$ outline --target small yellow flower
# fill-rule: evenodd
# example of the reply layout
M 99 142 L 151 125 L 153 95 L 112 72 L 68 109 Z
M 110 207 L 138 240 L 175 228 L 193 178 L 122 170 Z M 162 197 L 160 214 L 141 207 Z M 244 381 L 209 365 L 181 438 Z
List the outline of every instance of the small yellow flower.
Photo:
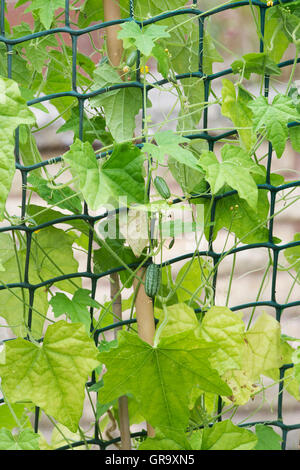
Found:
M 272 0 L 268 0 L 267 2 L 267 6 L 270 7 L 274 6 L 273 5 L 273 1 Z
M 142 74 L 146 73 L 146 75 L 149 71 L 149 67 L 146 65 L 144 69 L 144 66 L 141 66 L 140 70 Z
M 36 234 L 40 232 L 42 230 L 40 229 L 36 230 L 33 232 L 36 233 Z
M 130 70 L 130 69 L 127 65 L 123 67 L 123 71 L 124 73 L 128 73 Z

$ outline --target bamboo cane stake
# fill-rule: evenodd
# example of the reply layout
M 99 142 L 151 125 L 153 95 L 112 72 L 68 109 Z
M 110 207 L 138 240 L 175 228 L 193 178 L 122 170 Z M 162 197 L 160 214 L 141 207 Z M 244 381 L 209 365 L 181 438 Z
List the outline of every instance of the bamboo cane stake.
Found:
M 128 405 L 128 401 L 127 396 L 122 396 L 118 398 L 119 416 L 120 429 L 121 441 L 121 450 L 131 450 L 131 442 L 129 420 Z M 117 273 L 110 274 L 110 286 L 111 298 L 115 299 L 112 305 L 112 308 L 114 316 L 114 322 L 122 321 L 122 302 L 121 298 L 120 289 L 119 277 Z M 117 333 L 120 327 L 114 329 L 115 338 L 117 337 Z
M 131 450 L 131 443 L 129 419 L 128 406 L 128 400 L 127 396 L 120 396 L 118 402 L 121 443 L 121 450 Z M 121 60 L 123 49 L 122 40 L 117 39 L 117 34 L 120 28 L 118 24 L 107 28 L 106 27 L 107 45 L 108 57 L 111 64 L 116 67 L 119 66 Z M 116 298 L 112 306 L 115 321 L 122 320 L 122 306 L 121 295 L 116 296 L 120 289 L 119 277 L 117 273 L 113 273 L 110 277 L 111 294 L 111 298 Z M 119 1 L 117 0 L 103 0 L 104 14 L 104 21 L 106 22 L 120 19 L 121 15 Z M 115 329 L 115 338 L 117 335 L 117 329 Z
M 118 67 L 122 56 L 123 49 L 123 45 L 122 40 L 117 38 L 117 34 L 120 29 L 120 25 L 114 25 L 107 28 L 106 27 L 107 44 L 108 58 L 113 66 Z M 121 16 L 119 0 L 103 0 L 104 12 L 104 18 L 105 22 L 117 20 L 121 18 Z
M 138 333 L 139 337 L 144 341 L 153 346 L 153 341 L 155 333 L 155 329 L 154 312 L 152 299 L 147 296 L 145 291 L 144 284 L 140 283 L 136 277 L 133 282 L 134 287 L 136 296 L 135 304 L 136 308 L 136 313 Z M 155 432 L 151 425 L 147 424 L 147 433 L 149 437 L 155 437 Z M 137 273 L 138 277 L 144 281 L 146 272 L 146 268 L 142 268 Z
M 133 285 L 135 290 L 137 290 L 135 303 L 136 311 L 138 334 L 140 338 L 149 344 L 153 345 L 153 342 L 155 331 L 154 312 L 152 300 L 145 294 L 144 284 L 139 283 L 135 278 Z M 123 49 L 122 40 L 117 39 L 117 34 L 120 28 L 119 24 L 107 28 L 106 34 L 107 36 L 107 48 L 109 60 L 113 66 L 117 67 L 120 65 Z M 104 12 L 104 18 L 105 22 L 120 19 L 121 16 L 119 0 L 103 0 Z M 124 432 L 126 435 L 128 425 L 125 424 L 130 421 L 126 418 L 125 422 L 126 413 L 128 417 L 128 410 L 127 397 L 121 397 L 121 404 L 119 401 L 120 419 L 120 426 L 123 430 L 123 424 L 124 424 Z M 147 422 L 147 433 L 150 438 L 155 436 L 154 430 Z M 144 280 L 145 274 L 145 270 L 143 267 L 138 273 L 138 277 Z M 124 406 L 124 412 L 121 413 L 120 405 Z M 121 426 L 121 424 L 121 414 L 125 421 Z M 120 319 L 122 316 L 122 311 L 119 311 Z M 113 278 L 111 277 L 111 284 L 113 284 Z M 115 307 L 117 310 L 117 303 Z

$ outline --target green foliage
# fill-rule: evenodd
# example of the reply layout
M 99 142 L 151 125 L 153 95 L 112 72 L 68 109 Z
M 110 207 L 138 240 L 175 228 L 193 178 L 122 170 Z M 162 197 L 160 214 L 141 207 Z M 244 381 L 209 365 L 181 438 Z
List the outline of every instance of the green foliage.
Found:
M 262 169 L 251 159 L 243 149 L 237 146 L 227 144 L 222 147 L 221 156 L 222 154 L 222 162 L 219 162 L 217 158 L 213 152 L 203 152 L 200 159 L 199 164 L 205 172 L 205 178 L 210 185 L 212 194 L 217 195 L 227 184 L 231 188 L 237 190 L 239 197 L 247 202 L 252 209 L 256 210 L 258 199 L 258 192 L 257 185 L 253 176 L 264 174 Z
M 122 142 L 127 140 L 131 140 L 136 126 L 135 118 L 142 106 L 142 94 L 138 87 L 122 88 L 95 96 L 90 101 L 91 106 L 95 108 L 103 107 L 106 123 L 113 137 L 116 142 Z M 95 70 L 93 80 L 92 90 L 96 90 L 123 83 L 118 73 L 109 64 L 105 63 L 98 66 Z
M 0 371 L 2 379 L 2 386 L 8 400 L 12 403 L 16 402 L 29 401 L 42 408 L 48 414 L 52 415 L 73 432 L 77 430 L 83 407 L 85 382 L 92 371 L 99 363 L 97 350 L 91 339 L 87 335 L 83 325 L 79 323 L 69 324 L 61 320 L 48 327 L 42 347 L 20 338 L 6 343 L 5 348 L 5 362 L 0 365 Z
M 266 98 L 262 96 L 255 99 L 249 106 L 253 112 L 254 116 L 253 121 L 255 131 L 265 131 L 266 136 L 273 146 L 279 159 L 282 156 L 288 136 L 288 132 L 287 123 L 294 121 L 299 121 L 300 115 L 293 104 L 292 100 L 289 97 L 279 94 L 274 97 L 272 104 L 268 103 Z
M 144 160 L 142 154 L 139 149 L 131 144 L 122 144 L 115 146 L 112 155 L 105 161 L 101 165 L 97 160 L 93 149 L 89 142 L 84 143 L 77 139 L 68 152 L 64 156 L 64 160 L 69 163 L 74 176 L 79 180 L 78 185 L 84 199 L 89 205 L 91 209 L 96 210 L 106 203 L 118 203 L 118 197 L 126 196 L 128 204 L 135 203 L 143 203 L 145 200 L 145 191 L 143 173 L 143 164 Z
M 123 424 L 119 397 L 128 396 L 129 426 L 149 424 L 154 428 L 154 436 L 135 443 L 138 450 L 278 450 L 287 443 L 271 426 L 238 420 L 238 409 L 259 397 L 265 403 L 265 376 L 272 386 L 280 384 L 293 400 L 300 401 L 300 353 L 297 339 L 281 334 L 281 323 L 259 306 L 269 273 L 273 269 L 271 306 L 282 312 L 275 290 L 276 269 L 286 270 L 292 281 L 287 300 L 299 283 L 300 259 L 300 233 L 282 248 L 273 223 L 278 205 L 280 213 L 299 199 L 294 190 L 298 183 L 271 171 L 271 149 L 282 159 L 289 141 L 296 154 L 300 149 L 300 92 L 295 78 L 298 64 L 292 62 L 285 90 L 276 91 L 285 82 L 284 63 L 279 63 L 291 43 L 299 57 L 299 1 L 264 6 L 242 5 L 253 18 L 261 44 L 260 53 L 249 50 L 228 60 L 223 36 L 217 37 L 214 21 L 214 7 L 222 2 L 207 5 L 209 15 L 193 14 L 200 6 L 184 0 L 140 0 L 129 13 L 129 0 L 120 0 L 121 16 L 117 37 L 124 48 L 119 66 L 112 66 L 105 26 L 104 3 L 97 0 L 70 1 L 70 30 L 65 30 L 65 0 L 19 0 L 14 6 L 32 14 L 32 21 L 13 26 L 6 20 L 0 50 L 0 223 L 0 319 L 16 338 L 4 341 L 0 356 L 1 399 L 0 410 L 0 450 L 51 450 L 82 441 L 78 449 L 90 449 L 89 438 L 99 436 L 99 441 L 110 437 L 111 426 Z M 267 250 L 270 257 L 250 314 L 228 306 L 235 288 L 235 264 L 239 249 L 248 250 L 247 244 Z M 44 127 L 58 122 L 57 134 L 71 132 L 73 142 L 68 150 L 57 158 L 45 158 L 34 137 L 41 129 L 27 103 L 47 114 L 46 100 L 56 108 L 57 116 Z M 157 322 L 152 344 L 142 340 L 139 314 L 134 279 L 145 291 Z M 17 168 L 23 176 L 21 217 L 6 203 Z M 232 263 L 225 306 L 218 303 L 218 271 L 225 259 Z M 49 443 L 31 427 L 36 406 L 54 427 Z M 157 92 L 171 98 L 169 110 L 158 123 L 156 111 L 161 111 L 159 97 L 155 100 L 152 114 L 150 97 Z M 94 417 L 86 430 L 80 423 L 86 398 Z M 223 129 L 210 118 L 211 105 L 225 122 Z M 92 54 L 80 50 L 82 37 L 89 37 Z M 175 207 L 190 219 L 185 225 L 172 212 Z M 282 251 L 286 266 L 274 262 L 275 253 Z M 214 68 L 225 59 L 232 66 L 224 71 Z M 266 22 L 259 24 L 258 14 L 264 11 Z M 179 258 L 168 259 L 174 247 Z M 180 243 L 180 235 L 194 237 Z M 72 180 L 63 179 L 69 170 Z M 145 279 L 142 269 L 149 265 Z M 118 334 L 112 331 L 118 321 Z M 284 367 L 284 382 L 279 369 Z M 233 5 L 221 5 L 229 11 Z M 214 86 L 218 77 L 221 88 Z M 267 151 L 265 141 L 272 143 Z M 76 254 L 84 256 L 83 264 Z
M 166 333 L 160 337 L 160 341 L 156 347 L 152 347 L 143 341 L 135 334 L 124 332 L 119 333 L 118 342 L 118 347 L 107 353 L 102 353 L 101 358 L 108 371 L 104 377 L 104 387 L 100 391 L 100 399 L 104 403 L 122 394 L 132 393 L 139 403 L 141 412 L 145 419 L 162 430 L 177 429 L 183 429 L 187 424 L 189 415 L 187 406 L 189 399 L 191 381 L 203 390 L 226 395 L 230 394 L 231 390 L 219 377 L 217 373 L 207 362 L 207 358 L 214 348 L 204 341 L 199 341 L 196 336 L 194 330 L 185 325 L 176 335 Z M 128 363 L 129 355 L 133 359 Z M 174 311 L 169 311 L 170 318 Z M 180 401 L 176 398 L 180 395 Z
M 78 289 L 70 300 L 64 293 L 57 293 L 52 298 L 49 303 L 52 307 L 54 314 L 55 318 L 65 314 L 73 323 L 79 322 L 84 324 L 86 328 L 87 333 L 90 333 L 91 321 L 90 311 L 86 308 L 89 307 L 99 308 L 100 304 L 90 297 L 90 292 L 86 289 Z
M 19 89 L 16 83 L 12 80 L 0 77 L 0 91 L 1 95 L 0 108 L 0 123 L 1 127 L 0 136 L 1 148 L 0 157 L 1 161 L 0 170 L 0 220 L 3 219 L 5 203 L 10 190 L 15 171 L 14 150 L 14 130 L 21 124 L 32 124 L 35 122 L 35 118 L 32 112 L 27 106 L 25 101 L 22 97 Z
M 0 450 L 8 450 L 12 451 L 17 450 L 39 450 L 39 435 L 30 430 L 24 430 L 16 434 L 12 434 L 11 431 L 2 428 L 0 431 Z
M 270 427 L 266 425 L 261 424 L 257 424 L 255 427 L 255 431 L 258 438 L 258 441 L 255 447 L 255 450 L 280 450 L 281 448 L 281 437 Z
M 155 41 L 160 38 L 169 37 L 169 33 L 166 30 L 166 26 L 164 26 L 153 24 L 144 28 L 140 28 L 137 23 L 131 21 L 123 24 L 121 30 L 118 34 L 118 38 L 123 40 L 123 45 L 125 49 L 135 46 L 140 52 L 146 56 L 150 56 L 153 49 L 155 45 Z

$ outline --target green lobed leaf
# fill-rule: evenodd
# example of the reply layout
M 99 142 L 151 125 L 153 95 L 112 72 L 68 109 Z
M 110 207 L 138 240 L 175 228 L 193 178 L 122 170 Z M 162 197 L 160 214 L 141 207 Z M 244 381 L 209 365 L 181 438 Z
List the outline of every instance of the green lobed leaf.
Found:
M 221 374 L 230 369 L 241 369 L 243 363 L 244 345 L 244 335 L 245 325 L 242 319 L 242 314 L 233 312 L 227 307 L 213 306 L 206 312 L 201 324 L 200 337 L 201 338 L 206 341 L 218 345 L 218 349 L 213 353 L 210 359 L 211 365 Z
M 15 150 L 14 133 L 15 129 L 21 124 L 35 124 L 35 118 L 32 112 L 26 104 L 26 102 L 22 96 L 16 82 L 10 79 L 0 77 L 0 142 L 1 146 L 0 155 L 0 219 L 2 221 L 7 197 L 11 188 L 12 183 L 15 171 L 15 163 L 14 148 Z
M 146 152 L 158 161 L 159 163 L 164 164 L 165 162 L 165 155 L 167 155 L 178 162 L 187 166 L 188 167 L 198 171 L 200 174 L 201 169 L 198 165 L 197 159 L 191 151 L 186 148 L 181 146 L 180 144 L 188 143 L 189 140 L 179 135 L 177 135 L 170 130 L 155 133 L 153 137 L 155 140 L 157 145 L 149 143 L 144 144 L 143 149 Z
M 32 172 L 29 176 L 27 182 L 32 185 L 28 188 L 34 191 L 43 199 L 50 205 L 56 206 L 62 209 L 64 209 L 76 214 L 80 214 L 82 211 L 82 202 L 80 198 L 76 193 L 71 187 L 60 184 L 54 185 L 52 182 L 52 186 L 55 186 L 55 189 L 48 187 L 48 181 L 42 177 Z
M 148 438 L 139 445 L 138 449 L 141 450 L 193 450 L 187 438 L 183 432 L 169 431 L 166 435 L 158 429 L 155 429 L 155 438 Z
M 7 450 L 11 451 L 18 450 L 39 450 L 39 435 L 33 431 L 28 429 L 21 431 L 17 434 L 14 434 L 9 430 L 1 428 L 0 431 L 0 450 Z
M 288 123 L 294 121 L 300 121 L 300 114 L 296 109 L 291 98 L 281 94 L 277 94 L 270 105 L 266 98 L 262 96 L 257 97 L 254 101 L 248 104 L 253 113 L 253 123 L 255 132 L 265 131 L 267 139 L 272 143 L 278 158 L 282 156 L 288 136 Z
M 124 144 L 116 145 L 112 154 L 100 167 L 92 147 L 88 142 L 83 143 L 77 139 L 71 146 L 69 151 L 64 155 L 64 159 L 71 167 L 71 171 L 79 180 L 78 185 L 86 202 L 92 210 L 96 210 L 107 203 L 119 204 L 119 198 L 127 199 L 128 204 L 145 202 L 145 192 L 144 171 L 143 167 L 144 161 L 143 155 L 139 149 L 131 144 Z
M 248 151 L 251 149 L 256 140 L 252 127 L 253 114 L 248 105 L 252 100 L 252 98 L 248 92 L 239 84 L 236 94 L 235 85 L 230 81 L 225 78 L 222 82 L 222 106 L 221 110 L 223 115 L 231 119 L 234 124 L 238 129 L 238 134 L 239 134 L 242 146 Z
M 196 258 L 187 262 L 179 271 L 176 278 L 175 284 L 178 286 L 176 290 L 177 295 L 180 302 L 187 302 L 191 305 L 199 306 L 196 301 L 200 298 L 202 292 L 209 283 L 209 276 L 212 268 L 210 264 L 206 261 L 201 259 L 200 257 L 196 257 Z
M 42 23 L 45 29 L 49 29 L 54 19 L 54 15 L 55 11 L 59 8 L 65 8 L 65 0 L 48 0 L 47 4 L 47 8 L 45 8 L 45 4 L 44 0 L 32 0 L 31 4 L 27 7 L 26 12 L 31 12 L 29 11 L 37 12 Z
M 261 75 L 274 75 L 276 76 L 281 75 L 281 69 L 277 65 L 275 61 L 265 52 L 261 52 L 259 53 L 250 53 L 243 55 L 241 59 L 234 61 L 231 65 L 234 74 L 239 73 L 243 73 L 245 78 L 249 79 L 252 72 Z
M 244 357 L 244 361 L 243 368 L 252 381 L 256 381 L 260 375 L 267 375 L 268 371 L 274 369 L 281 367 L 280 327 L 280 323 L 270 315 L 263 313 L 257 319 L 255 323 L 245 334 L 246 351 Z
M 118 33 L 118 38 L 123 40 L 123 44 L 124 48 L 130 48 L 133 44 L 143 55 L 147 56 L 151 55 L 153 49 L 155 45 L 155 41 L 160 38 L 169 37 L 169 34 L 166 30 L 166 25 L 152 24 L 142 28 L 134 21 L 122 23 L 121 29 Z
M 241 147 L 228 144 L 224 144 L 221 151 L 222 159 L 220 163 L 214 153 L 210 151 L 204 152 L 200 157 L 199 164 L 205 172 L 205 177 L 210 185 L 212 194 L 216 195 L 227 185 L 233 189 L 237 190 L 239 197 L 247 202 L 252 209 L 256 211 L 258 200 L 258 189 L 253 175 L 258 174 L 264 174 L 260 166 L 255 163 Z
M 136 126 L 136 117 L 142 106 L 142 95 L 141 90 L 136 87 L 126 87 L 103 93 L 96 96 L 90 99 L 90 103 L 93 108 L 103 107 L 107 126 L 116 142 L 123 142 L 127 140 L 131 140 Z M 94 73 L 92 91 L 94 91 L 114 85 L 124 83 L 115 69 L 105 62 L 96 68 Z
M 39 278 L 39 282 L 68 274 L 73 274 L 78 272 L 78 262 L 74 257 L 72 246 L 74 239 L 72 235 L 60 229 L 50 226 L 42 229 L 34 234 L 32 239 L 31 254 L 31 261 L 34 265 L 36 274 Z M 60 289 L 73 294 L 77 289 L 81 287 L 81 278 L 59 280 L 55 285 Z M 32 282 L 31 278 L 28 279 Z
M 93 341 L 87 334 L 83 325 L 77 323 L 69 324 L 62 320 L 47 327 L 42 347 L 20 338 L 7 342 L 5 346 L 5 363 L 0 365 L 0 374 L 4 392 L 8 400 L 12 403 L 18 402 L 31 401 L 68 428 L 71 432 L 76 432 L 83 408 L 85 384 L 89 375 L 99 364 L 99 357 L 97 349 Z
M 258 204 L 256 210 L 252 209 L 246 201 L 242 199 L 237 195 L 232 195 L 219 199 L 216 205 L 213 236 L 214 240 L 220 230 L 223 226 L 238 237 L 243 243 L 262 242 L 268 241 L 268 233 L 267 222 L 269 207 L 267 192 L 261 189 L 258 192 Z M 211 205 L 211 201 L 203 200 L 205 210 L 204 217 L 206 221 L 205 232 L 207 240 L 209 238 Z
M 78 27 L 81 28 L 85 28 L 89 26 L 92 22 L 103 20 L 104 11 L 103 6 L 103 4 L 99 4 L 99 0 L 85 0 L 84 4 L 82 4 L 80 8 L 80 12 L 78 18 Z
M 101 353 L 101 359 L 107 370 L 104 376 L 104 386 L 100 391 L 100 399 L 103 404 L 126 393 L 132 394 L 140 404 L 140 412 L 151 425 L 159 427 L 164 433 L 167 429 L 182 430 L 187 425 L 189 414 L 190 383 L 198 385 L 200 389 L 226 395 L 231 393 L 231 389 L 223 384 L 215 370 L 211 368 L 207 360 L 211 352 L 211 346 L 204 342 L 199 342 L 192 329 L 188 335 L 183 330 L 181 336 L 161 336 L 159 343 L 155 348 L 144 342 L 135 334 L 123 331 L 119 333 L 118 339 L 119 345 L 108 353 Z
M 74 323 L 79 322 L 85 325 L 87 333 L 91 332 L 90 331 L 91 321 L 91 316 L 89 311 L 87 307 L 100 308 L 100 304 L 90 297 L 90 291 L 86 289 L 79 289 L 75 291 L 72 299 L 69 299 L 65 294 L 57 292 L 51 299 L 49 303 L 52 307 L 54 314 L 56 318 L 62 315 L 66 314 L 69 319 Z
M 255 427 L 255 432 L 257 436 L 258 440 L 258 441 L 254 449 L 257 450 L 281 450 L 281 444 L 282 440 L 281 436 L 276 433 L 272 428 L 272 427 L 262 424 L 257 424 Z
M 4 404 L 0 405 L 0 419 L 1 427 L 5 428 L 11 431 L 18 426 L 19 422 L 22 426 L 31 428 L 31 424 L 28 416 L 27 415 L 27 410 L 31 407 L 27 407 L 23 404 L 18 403 L 16 404 L 10 404 L 10 406 L 4 403 Z M 16 417 L 18 421 L 14 418 Z
M 249 430 L 234 425 L 229 419 L 216 423 L 212 427 L 203 429 L 201 450 L 251 450 L 255 448 L 257 441 L 257 436 Z

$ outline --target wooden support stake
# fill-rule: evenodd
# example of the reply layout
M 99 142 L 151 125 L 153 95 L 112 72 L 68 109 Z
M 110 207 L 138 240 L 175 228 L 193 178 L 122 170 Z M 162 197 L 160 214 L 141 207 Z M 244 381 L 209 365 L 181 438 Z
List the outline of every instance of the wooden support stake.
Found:
M 120 63 L 123 51 L 123 44 L 122 40 L 117 38 L 117 34 L 120 29 L 120 25 L 113 25 L 106 29 L 107 42 L 108 58 L 113 66 L 118 67 Z M 104 12 L 104 18 L 105 22 L 117 20 L 121 18 L 121 14 L 120 9 L 119 0 L 103 0 Z
M 139 280 L 136 277 L 133 282 L 134 288 L 136 292 L 136 298 L 135 302 L 138 334 L 141 339 L 151 345 L 153 345 L 153 342 L 155 333 L 155 329 L 154 312 L 152 299 L 147 296 L 145 291 L 144 284 L 141 284 Z M 154 437 L 155 435 L 154 429 L 147 422 L 147 433 L 149 437 Z M 141 267 L 137 274 L 140 279 L 145 280 L 146 269 Z
M 141 339 L 152 345 L 154 337 L 155 331 L 154 312 L 152 300 L 145 293 L 144 285 L 135 280 L 134 283 L 134 288 L 138 290 L 135 303 L 137 320 L 138 333 Z M 107 28 L 106 34 L 107 36 L 107 44 L 108 58 L 111 64 L 116 67 L 120 65 L 123 49 L 123 42 L 117 38 L 117 34 L 120 29 L 120 25 L 115 25 Z M 121 19 L 121 16 L 119 0 L 103 0 L 104 12 L 104 18 L 105 22 Z M 122 430 L 126 436 L 128 425 L 129 427 L 128 412 L 127 397 L 121 397 L 119 401 L 120 425 L 120 429 L 123 447 L 123 443 Z M 149 437 L 155 437 L 154 429 L 147 423 L 147 431 Z M 138 272 L 138 276 L 143 280 L 145 276 L 145 269 L 143 268 Z M 121 415 L 125 419 L 121 426 Z M 127 443 L 129 443 L 124 435 L 124 446 L 125 444 L 125 438 Z M 120 317 L 121 319 L 122 312 L 120 312 Z M 113 281 L 112 276 L 110 281 Z M 122 407 L 122 412 L 120 407 Z
M 127 396 L 121 396 L 118 401 L 119 409 L 120 434 L 121 436 L 121 450 L 131 450 L 131 443 L 130 430 L 128 408 L 128 401 Z M 122 305 L 121 294 L 117 295 L 120 289 L 119 277 L 117 273 L 113 273 L 109 276 L 111 281 L 110 283 L 111 299 L 115 299 L 112 305 L 113 315 L 114 313 L 114 322 L 122 321 Z M 117 332 L 122 328 L 118 327 L 114 329 L 115 339 L 117 336 Z

